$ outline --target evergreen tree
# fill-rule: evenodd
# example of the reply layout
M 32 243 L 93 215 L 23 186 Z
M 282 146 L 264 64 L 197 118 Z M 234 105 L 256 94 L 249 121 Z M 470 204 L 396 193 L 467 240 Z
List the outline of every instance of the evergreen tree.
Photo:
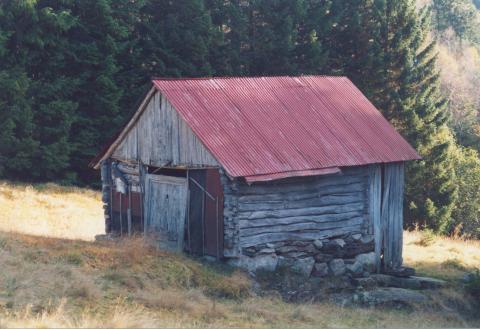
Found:
M 71 45 L 64 36 L 77 22 L 71 15 L 69 11 L 59 6 L 53 1 L 39 0 L 35 6 L 35 15 L 32 21 L 33 31 L 36 31 L 38 43 L 34 46 L 29 48 L 25 55 L 25 67 L 31 79 L 30 93 L 33 97 L 33 105 L 35 129 L 34 136 L 39 143 L 39 147 L 35 153 L 34 160 L 35 166 L 31 169 L 31 174 L 34 179 L 47 180 L 68 180 L 72 183 L 71 156 L 77 151 L 71 136 L 71 127 L 76 120 L 78 103 L 74 95 L 75 90 L 79 87 L 79 80 L 76 76 L 68 74 L 68 63 L 66 59 L 66 51 Z
M 125 107 L 129 109 L 134 106 L 141 94 L 145 92 L 152 77 L 172 77 L 187 76 L 192 77 L 209 76 L 213 74 L 212 68 L 210 64 L 210 53 L 216 32 L 213 25 L 208 11 L 201 0 L 170 1 L 166 0 L 146 0 L 134 6 L 133 24 L 128 41 L 128 51 L 121 54 L 119 62 L 122 67 L 118 74 L 120 78 L 122 86 L 125 91 Z
M 26 173 L 30 172 L 33 162 L 33 155 L 39 143 L 33 139 L 33 115 L 28 94 L 29 80 L 23 70 L 15 67 L 5 68 L 6 61 L 4 56 L 0 55 L 0 176 L 18 179 L 24 178 Z
M 3 3 L 0 7 L 0 174 L 12 176 L 30 168 L 31 162 L 31 156 L 36 146 L 33 136 L 33 117 L 31 109 L 31 105 L 28 96 L 29 80 L 22 66 L 16 60 L 15 53 L 10 50 L 10 46 L 15 42 L 11 39 L 15 32 L 15 19 L 11 12 L 22 10 L 22 3 Z
M 47 8 L 40 9 L 38 3 L 34 1 L 5 1 L 1 7 L 2 16 L 0 21 L 3 38 L 0 83 L 2 87 L 2 99 L 0 107 L 5 120 L 2 120 L 2 149 L 0 153 L 4 160 L 5 175 L 10 177 L 21 178 L 27 177 L 49 179 L 62 172 L 68 165 L 67 161 L 70 149 L 68 137 L 69 131 L 69 120 L 63 120 L 71 115 L 71 102 L 63 103 L 60 96 L 55 93 L 56 86 L 53 81 L 46 79 L 42 73 L 47 72 L 49 64 L 54 62 L 48 55 L 41 59 L 45 54 L 47 48 L 55 44 L 56 32 L 61 26 L 64 16 L 54 14 Z M 41 71 L 36 70 L 37 65 L 43 66 Z
M 287 75 L 324 73 L 327 54 L 326 48 L 322 45 L 331 28 L 332 18 L 328 11 L 332 2 L 321 0 L 277 0 L 273 1 L 261 0 L 246 1 L 242 0 L 231 1 L 211 0 L 206 3 L 212 14 L 213 22 L 223 34 L 223 38 L 217 44 L 212 62 L 217 71 L 228 74 L 257 76 L 264 75 Z
M 248 60 L 245 55 L 248 46 L 248 38 L 249 22 L 247 13 L 251 2 L 243 0 L 233 0 L 229 1 L 219 0 L 206 0 L 206 7 L 210 13 L 215 31 L 213 42 L 213 47 L 210 48 L 210 61 L 215 75 L 220 76 L 243 76 L 249 74 Z
M 339 17 L 335 16 L 332 11 L 333 1 L 327 0 L 304 0 L 299 3 L 299 16 L 300 18 L 296 24 L 297 33 L 297 37 L 295 41 L 294 60 L 297 69 L 295 74 L 325 74 L 333 71 L 328 67 L 329 49 L 329 42 L 331 42 L 332 30 L 338 20 Z
M 64 4 L 71 14 L 76 19 L 76 23 L 65 35 L 68 41 L 68 48 L 63 49 L 66 63 L 64 74 L 78 79 L 72 99 L 79 103 L 76 118 L 71 130 L 71 141 L 77 150 L 72 155 L 70 162 L 70 167 L 79 177 L 80 181 L 87 182 L 92 180 L 92 173 L 88 168 L 88 163 L 97 153 L 101 144 L 110 138 L 118 129 L 123 119 L 120 109 L 120 102 L 122 95 L 122 91 L 116 80 L 119 69 L 117 62 L 117 57 L 120 51 L 117 40 L 123 40 L 128 35 L 128 29 L 119 18 L 115 17 L 112 6 L 117 0 L 84 0 L 80 1 L 65 1 Z
M 407 165 L 406 212 L 406 225 L 420 223 L 445 232 L 450 229 L 451 215 L 456 196 L 454 177 L 453 160 L 449 154 L 455 142 L 448 133 L 446 125 L 448 118 L 444 100 L 440 93 L 438 72 L 436 68 L 435 41 L 428 42 L 429 13 L 425 10 L 418 14 L 413 0 L 360 0 L 346 8 L 336 7 L 332 8 L 342 17 L 335 35 L 336 44 L 332 44 L 333 54 L 346 53 L 339 60 L 333 59 L 333 66 L 339 69 L 356 83 L 382 112 L 385 116 L 422 155 L 424 160 Z

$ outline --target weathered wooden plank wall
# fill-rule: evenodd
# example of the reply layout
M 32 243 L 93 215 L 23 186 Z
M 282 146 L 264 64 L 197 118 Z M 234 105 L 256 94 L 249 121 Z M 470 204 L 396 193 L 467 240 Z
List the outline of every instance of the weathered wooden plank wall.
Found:
M 150 233 L 155 233 L 158 237 L 158 241 L 163 248 L 166 249 L 182 251 L 184 241 L 185 225 L 187 202 L 187 182 L 185 178 L 157 175 L 147 175 L 144 203 L 145 215 L 145 232 Z
M 173 107 L 159 92 L 155 92 L 151 98 L 147 103 L 144 111 L 137 122 L 114 151 L 112 157 L 116 159 L 132 163 L 136 163 L 140 160 L 143 164 L 161 167 L 166 165 L 173 166 L 218 166 L 217 162 L 207 149 L 203 145 Z
M 403 208 L 404 186 L 404 163 L 384 164 L 384 171 L 383 194 L 382 201 L 381 218 L 383 234 L 384 266 L 388 269 L 396 269 L 402 265 L 403 231 Z
M 369 208 L 367 195 L 370 173 L 369 167 L 346 168 L 341 175 L 336 175 L 295 178 L 263 183 L 254 184 L 250 186 L 239 180 L 230 180 L 224 175 L 222 179 L 225 197 L 225 257 L 232 257 L 240 255 L 242 248 L 273 242 L 292 240 L 311 240 L 327 238 L 349 233 L 368 233 L 369 227 Z
M 375 245 L 376 267 L 377 271 L 379 271 L 381 267 L 381 259 L 383 243 L 382 236 L 381 208 L 382 194 L 382 170 L 381 165 L 371 165 L 370 168 L 369 200 L 369 218 L 370 220 L 369 231 L 374 233 L 375 239 Z

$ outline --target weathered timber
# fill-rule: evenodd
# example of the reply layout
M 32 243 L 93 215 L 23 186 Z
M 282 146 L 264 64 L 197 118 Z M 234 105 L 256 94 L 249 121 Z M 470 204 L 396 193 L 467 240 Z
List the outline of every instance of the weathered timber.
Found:
M 361 217 L 362 213 L 357 211 L 348 212 L 339 214 L 328 214 L 315 216 L 301 217 L 270 218 L 260 219 L 256 220 L 242 219 L 239 220 L 239 226 L 241 229 L 246 228 L 250 228 L 267 226 L 276 225 L 287 225 L 299 223 L 321 223 L 331 221 L 341 221 L 350 219 L 356 217 Z
M 313 223 L 309 222 L 297 223 L 286 225 L 268 226 L 249 228 L 242 228 L 240 232 L 240 237 L 248 237 L 266 233 L 293 232 L 300 232 L 309 230 L 310 232 L 317 231 L 328 230 L 338 228 L 347 228 L 347 227 L 360 225 L 364 221 L 364 217 L 357 217 L 343 221 L 331 221 L 319 223 Z
M 386 269 L 394 269 L 399 268 L 402 264 L 402 246 L 403 224 L 403 200 L 404 178 L 404 163 L 385 164 L 384 182 L 381 219 L 383 230 L 383 235 L 384 265 Z
M 381 200 L 382 190 L 381 165 L 371 165 L 370 168 L 369 201 L 369 221 L 373 229 L 375 244 L 375 249 L 376 269 L 378 273 L 380 271 L 382 248 L 382 241 L 383 231 L 381 217 Z
M 242 237 L 240 240 L 240 247 L 246 247 L 253 246 L 265 243 L 269 243 L 273 242 L 291 240 L 306 241 L 318 239 L 323 239 L 332 237 L 336 236 L 340 236 L 347 233 L 361 233 L 361 225 L 357 225 L 355 226 L 345 227 L 329 230 L 323 230 L 312 232 L 308 231 L 297 233 L 299 232 L 289 232 L 273 233 L 262 234 L 250 237 Z
M 164 97 L 157 91 L 151 95 L 149 100 L 143 105 L 142 114 L 137 120 L 136 124 L 132 126 L 113 153 L 112 157 L 125 162 L 135 163 L 139 160 L 143 163 L 156 166 L 172 165 L 217 166 L 217 162 L 192 131 L 178 113 Z
M 328 195 L 319 198 L 317 197 L 296 201 L 284 200 L 285 201 L 279 200 L 272 201 L 266 200 L 263 202 L 238 202 L 238 211 L 256 211 L 267 210 L 290 209 L 295 209 L 316 206 L 337 205 L 341 205 L 346 203 L 350 203 L 364 201 L 365 197 L 360 193 L 349 193 L 351 194 Z
M 102 193 L 102 199 L 104 212 L 105 228 L 106 233 L 110 233 L 112 226 L 112 181 L 111 168 L 111 164 L 110 160 L 104 160 L 101 164 Z
M 321 207 L 316 207 L 293 209 L 288 209 L 268 211 L 260 211 L 241 213 L 237 214 L 239 219 L 247 219 L 254 220 L 266 218 L 283 218 L 287 217 L 308 216 L 313 216 L 325 214 L 336 214 L 354 211 L 362 211 L 366 205 L 362 202 L 358 203 L 354 203 L 342 205 L 325 206 Z
M 144 201 L 146 210 L 145 217 L 145 224 L 149 233 L 153 233 L 160 237 L 158 241 L 162 247 L 167 249 L 183 251 L 183 241 L 185 229 L 185 223 L 187 191 L 186 179 L 177 177 L 154 175 L 146 175 L 146 192 Z
M 267 186 L 263 183 L 262 185 L 240 185 L 233 189 L 235 191 L 242 195 L 254 195 L 258 194 L 267 195 L 271 193 L 280 194 L 280 195 L 291 192 L 303 192 L 305 191 L 318 192 L 327 187 L 342 185 L 348 186 L 356 183 L 365 184 L 368 178 L 364 177 L 359 177 L 353 176 L 351 177 L 335 176 L 339 180 L 331 179 L 319 180 L 311 182 L 304 182 L 296 180 L 292 180 L 292 184 L 280 186 L 275 185 Z M 348 192 L 348 189 L 343 190 Z
M 237 197 L 239 202 L 251 203 L 255 203 L 269 201 L 300 201 L 332 195 L 340 195 L 354 193 L 363 193 L 366 189 L 366 183 L 362 182 L 356 182 L 358 183 L 342 184 L 320 188 L 304 189 L 300 189 L 297 191 L 289 191 L 271 190 L 270 193 L 250 195 L 244 195 L 240 192 L 232 193 L 226 193 L 226 195 Z
M 336 236 L 348 233 L 363 233 L 362 227 L 368 227 L 365 223 L 368 211 L 368 194 L 369 175 L 368 166 L 354 169 L 348 168 L 342 170 L 344 175 L 332 175 L 316 177 L 302 177 L 249 185 L 237 179 L 231 180 L 224 176 L 223 180 L 225 197 L 224 201 L 225 241 L 229 249 L 228 253 L 235 254 L 234 250 L 245 244 L 255 245 L 255 241 L 279 242 L 290 237 L 294 241 L 300 236 L 299 240 L 320 239 L 324 237 Z M 264 236 L 270 234 L 271 238 Z

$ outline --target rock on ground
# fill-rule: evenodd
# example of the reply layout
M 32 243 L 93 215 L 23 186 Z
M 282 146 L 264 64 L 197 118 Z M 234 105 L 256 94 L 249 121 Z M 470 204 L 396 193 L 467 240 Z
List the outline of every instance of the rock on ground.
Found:
M 355 294 L 353 298 L 356 296 L 361 303 L 371 305 L 385 305 L 399 303 L 405 304 L 422 303 L 428 301 L 428 298 L 420 292 L 401 288 L 380 288 L 370 291 L 366 291 Z
M 328 264 L 326 263 L 318 263 L 314 265 L 313 276 L 316 277 L 324 277 L 328 276 L 329 272 Z
M 330 297 L 335 304 L 343 306 L 359 305 L 372 306 L 384 306 L 405 305 L 409 305 L 428 302 L 428 298 L 420 292 L 401 288 L 378 288 L 367 291 L 357 291 L 353 293 L 345 293 L 335 294 Z
M 264 255 L 260 255 L 255 257 L 251 257 L 245 256 L 230 262 L 231 265 L 244 268 L 251 272 L 255 272 L 259 270 L 272 272 L 276 270 L 279 261 L 277 256 L 273 254 L 268 254 Z
M 340 276 L 344 274 L 346 270 L 346 267 L 343 259 L 334 259 L 329 263 L 330 273 L 334 276 Z
M 362 264 L 364 270 L 371 273 L 375 272 L 376 263 L 375 254 L 374 252 L 370 252 L 372 253 L 361 254 L 357 256 L 356 256 L 355 260 Z
M 301 274 L 307 277 L 309 277 L 312 272 L 313 266 L 314 268 L 315 261 L 313 257 L 306 257 L 308 258 L 299 259 L 295 260 L 292 265 L 292 269 L 296 272 Z
M 432 278 L 412 276 L 413 277 L 397 277 L 384 274 L 373 274 L 368 278 L 363 278 L 357 279 L 357 284 L 365 288 L 373 287 L 377 286 L 382 287 L 390 287 L 410 289 L 420 290 L 427 289 L 436 289 L 444 287 L 447 285 L 447 282 L 442 280 Z

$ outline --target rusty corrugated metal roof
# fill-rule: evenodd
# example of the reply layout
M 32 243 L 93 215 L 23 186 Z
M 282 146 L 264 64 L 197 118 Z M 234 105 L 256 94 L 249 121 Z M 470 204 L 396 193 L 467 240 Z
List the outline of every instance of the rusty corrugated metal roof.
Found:
M 250 181 L 274 179 L 278 177 L 301 176 L 319 169 L 421 159 L 416 152 L 353 84 L 347 77 L 303 76 L 298 77 L 217 78 L 203 79 L 153 79 L 154 86 L 167 98 L 212 154 L 232 177 L 248 177 Z

